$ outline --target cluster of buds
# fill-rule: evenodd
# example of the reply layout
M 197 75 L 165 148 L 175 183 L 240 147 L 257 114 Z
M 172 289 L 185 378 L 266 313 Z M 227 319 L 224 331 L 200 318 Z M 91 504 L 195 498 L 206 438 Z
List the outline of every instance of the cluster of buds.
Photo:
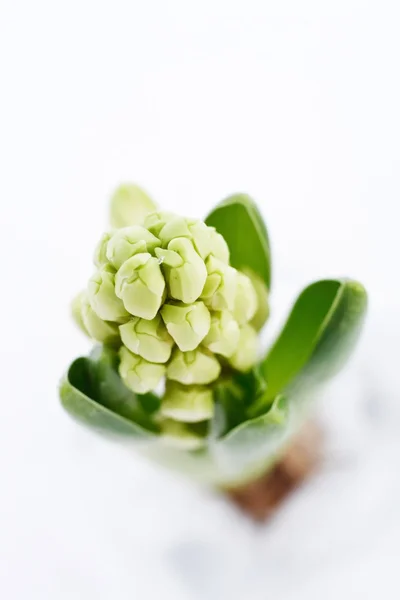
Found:
M 166 383 L 160 412 L 164 418 L 185 423 L 204 421 L 210 418 L 213 412 L 213 385 L 219 378 L 222 370 L 248 371 L 258 359 L 258 330 L 260 323 L 260 311 L 265 311 L 265 302 L 258 302 L 257 281 L 229 265 L 229 249 L 223 237 L 213 228 L 198 220 L 185 218 L 164 212 L 152 212 L 146 216 L 140 225 L 117 228 L 104 234 L 95 250 L 94 261 L 96 269 L 86 288 L 73 302 L 73 312 L 76 320 L 84 331 L 94 340 L 119 347 L 119 373 L 127 387 L 139 395 L 159 389 L 160 384 Z

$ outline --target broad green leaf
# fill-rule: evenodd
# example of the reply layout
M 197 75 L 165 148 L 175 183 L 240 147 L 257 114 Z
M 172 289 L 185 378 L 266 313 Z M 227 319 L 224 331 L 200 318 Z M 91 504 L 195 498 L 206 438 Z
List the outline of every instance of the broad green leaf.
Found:
M 113 353 L 111 349 L 97 350 L 90 358 L 83 357 L 76 359 L 71 365 L 60 386 L 60 398 L 65 409 L 75 418 L 94 428 L 110 434 L 120 434 L 142 438 L 152 436 L 157 432 L 157 428 L 141 404 L 137 396 L 128 390 L 121 380 L 113 365 Z
M 110 225 L 115 228 L 120 228 L 132 225 L 140 225 L 146 216 L 157 209 L 155 202 L 149 197 L 145 191 L 135 184 L 123 184 L 116 190 L 111 198 L 110 205 Z
M 342 280 L 327 280 L 314 283 L 304 290 L 297 301 L 283 330 L 261 366 L 267 381 L 267 388 L 259 400 L 249 411 L 259 415 L 242 423 L 214 442 L 212 449 L 223 479 L 230 483 L 242 482 L 251 479 L 274 463 L 292 434 L 296 432 L 307 417 L 310 404 L 315 400 L 320 386 L 340 369 L 348 357 L 359 335 L 367 307 L 367 296 L 364 288 L 358 282 Z
M 237 485 L 252 479 L 272 465 L 283 445 L 290 435 L 287 399 L 281 394 L 275 400 L 266 413 L 258 417 L 245 421 L 233 429 L 227 434 L 214 442 L 210 441 L 210 448 L 219 472 L 221 483 L 227 485 Z
M 207 225 L 212 226 L 226 239 L 230 252 L 230 262 L 232 266 L 240 270 L 250 270 L 259 275 L 270 290 L 271 276 L 270 251 L 269 240 L 265 224 L 255 203 L 250 197 L 244 194 L 237 194 L 229 197 L 216 206 L 206 219 Z
M 119 357 L 118 353 L 112 346 L 98 345 L 92 351 L 90 357 L 97 375 L 95 382 L 97 382 L 97 398 L 99 402 L 117 413 L 141 424 L 145 427 L 153 428 L 152 422 L 146 413 L 150 414 L 158 410 L 160 403 L 159 397 L 150 392 L 146 394 L 136 394 L 126 387 L 118 373 Z
M 361 329 L 367 306 L 367 294 L 362 285 L 357 282 L 349 280 L 322 280 L 312 284 L 303 291 L 296 302 L 282 332 L 270 350 L 262 364 L 262 369 L 268 383 L 267 395 L 271 400 L 299 375 L 306 376 L 311 384 L 320 383 L 337 371 L 349 355 Z

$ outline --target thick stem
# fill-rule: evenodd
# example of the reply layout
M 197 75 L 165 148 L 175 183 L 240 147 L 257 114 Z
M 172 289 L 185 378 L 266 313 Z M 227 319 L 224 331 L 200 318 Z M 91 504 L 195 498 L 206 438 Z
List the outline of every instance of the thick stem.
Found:
M 265 521 L 277 510 L 282 503 L 316 468 L 320 461 L 322 440 L 321 429 L 314 423 L 308 423 L 295 438 L 282 456 L 272 469 L 257 479 L 244 485 L 226 490 L 228 497 L 243 511 L 256 521 Z

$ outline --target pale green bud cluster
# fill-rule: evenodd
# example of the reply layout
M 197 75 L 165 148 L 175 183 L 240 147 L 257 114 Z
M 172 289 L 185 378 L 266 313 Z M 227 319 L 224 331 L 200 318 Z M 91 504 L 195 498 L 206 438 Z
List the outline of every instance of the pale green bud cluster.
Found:
M 167 212 L 153 212 L 142 218 L 141 225 L 121 226 L 103 235 L 95 251 L 94 262 L 96 269 L 85 290 L 73 302 L 73 314 L 80 328 L 96 341 L 120 347 L 119 373 L 126 385 L 135 393 L 142 394 L 155 390 L 165 382 L 165 390 L 160 411 L 165 437 L 172 436 L 187 425 L 211 419 L 213 412 L 213 384 L 218 381 L 222 370 L 248 371 L 257 361 L 258 339 L 251 320 L 260 321 L 264 315 L 258 316 L 260 291 L 256 289 L 249 276 L 234 269 L 229 263 L 229 250 L 224 238 L 213 228 L 198 220 L 179 217 Z M 121 187 L 118 193 L 124 198 L 138 193 L 136 188 Z M 185 430 L 188 434 L 188 442 L 196 444 L 196 438 L 190 430 Z M 126 225 L 126 221 L 117 216 L 113 223 Z

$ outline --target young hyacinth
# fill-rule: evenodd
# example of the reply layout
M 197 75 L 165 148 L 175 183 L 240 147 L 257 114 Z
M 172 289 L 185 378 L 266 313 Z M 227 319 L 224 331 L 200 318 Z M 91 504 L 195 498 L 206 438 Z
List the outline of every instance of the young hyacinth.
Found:
M 258 341 L 256 332 L 249 323 L 255 318 L 258 308 L 257 292 L 249 276 L 238 271 L 229 264 L 229 249 L 224 239 L 215 229 L 196 219 L 187 219 L 167 212 L 157 211 L 146 215 L 139 224 L 127 224 L 119 213 L 112 223 L 115 228 L 102 236 L 94 253 L 95 272 L 90 279 L 87 288 L 73 303 L 73 312 L 76 322 L 85 333 L 99 342 L 119 346 L 119 373 L 126 386 L 138 395 L 153 391 L 165 380 L 166 386 L 160 409 L 166 434 L 175 430 L 172 422 L 196 423 L 210 419 L 213 413 L 213 390 L 222 371 L 249 371 L 257 360 Z M 124 200 L 136 190 L 123 187 L 119 192 Z M 189 431 L 188 436 L 194 444 L 196 437 Z
M 83 423 L 128 445 L 136 444 L 143 455 L 200 481 L 234 494 L 238 488 L 242 499 L 256 494 L 258 507 L 260 490 L 270 491 L 270 472 L 290 447 L 291 439 L 302 429 L 320 387 L 340 370 L 349 356 L 360 333 L 367 307 L 367 293 L 360 283 L 351 279 L 324 279 L 311 283 L 301 291 L 280 333 L 269 348 L 261 349 L 259 332 L 268 318 L 272 267 L 268 231 L 256 203 L 246 194 L 236 194 L 222 200 L 203 221 L 158 210 L 152 199 L 138 185 L 126 184 L 119 187 L 111 199 L 110 227 L 99 240 L 93 256 L 94 268 L 86 287 L 72 302 L 72 313 L 79 328 L 96 343 L 89 355 L 75 358 L 61 383 L 60 395 L 63 406 Z M 269 513 L 270 494 L 266 493 Z

